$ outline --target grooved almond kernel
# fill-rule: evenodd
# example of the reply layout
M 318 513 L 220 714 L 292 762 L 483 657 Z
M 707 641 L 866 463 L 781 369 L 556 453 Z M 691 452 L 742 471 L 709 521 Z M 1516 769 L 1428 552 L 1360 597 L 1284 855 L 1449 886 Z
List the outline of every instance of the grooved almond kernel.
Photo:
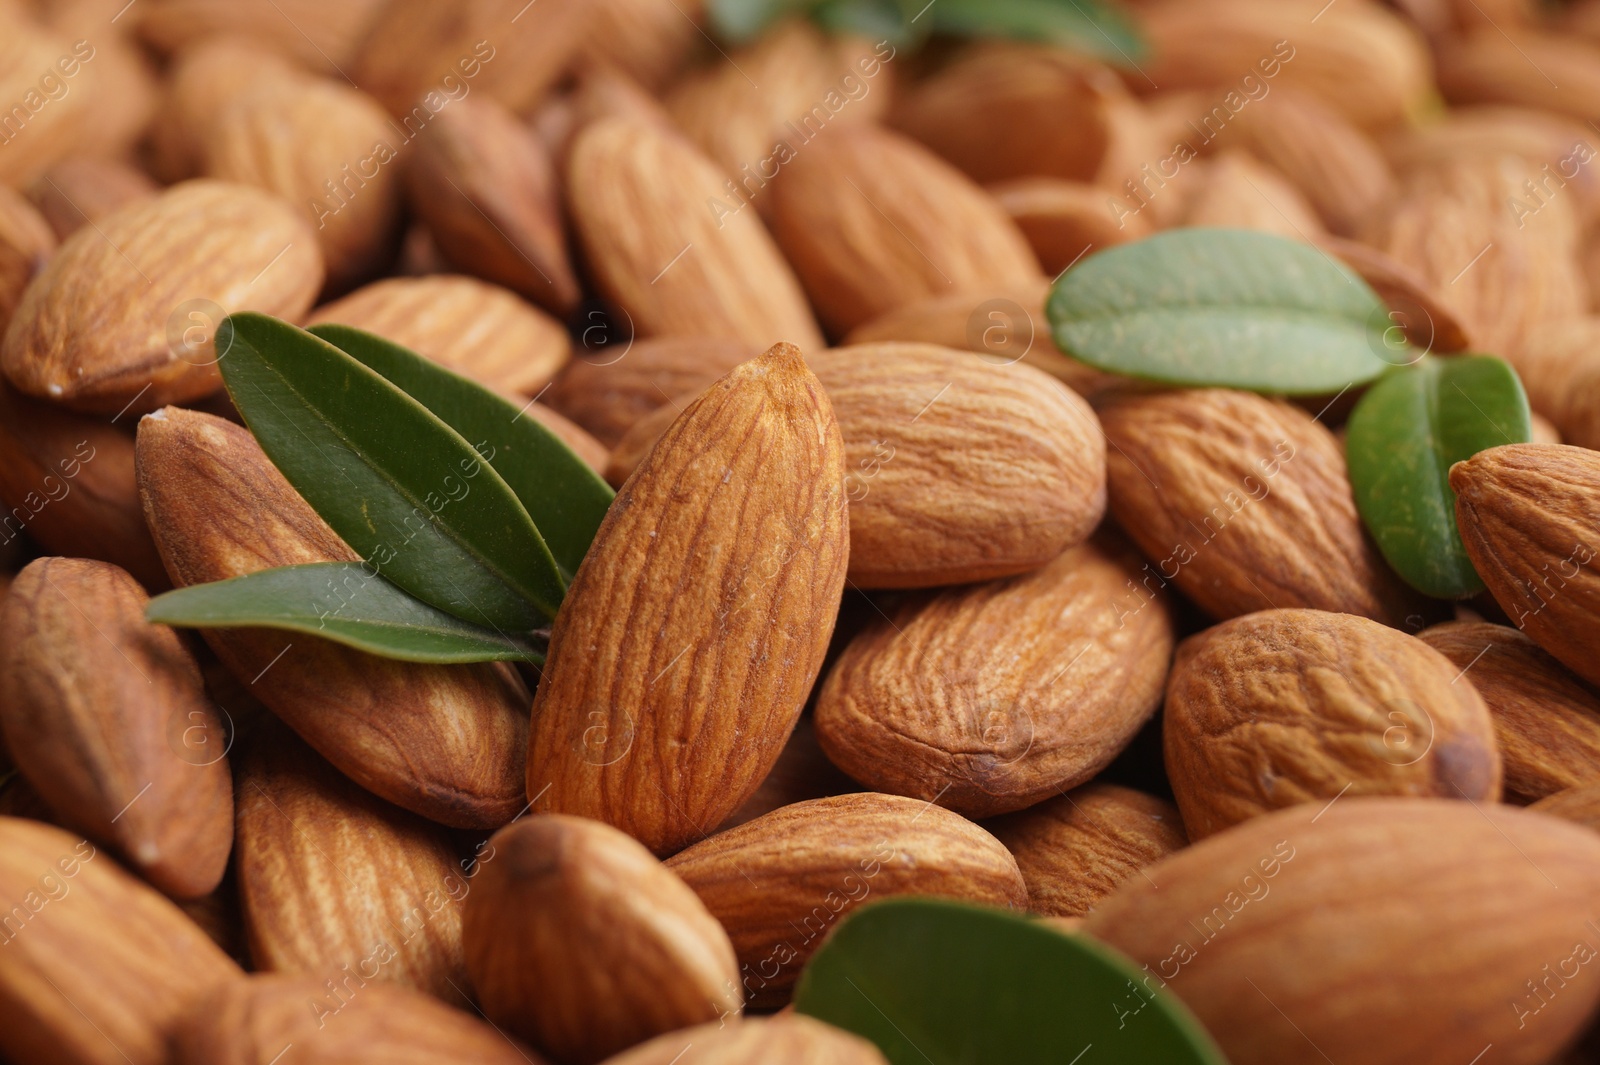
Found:
M 1600 832 L 1600 785 L 1591 783 L 1570 788 L 1553 793 L 1532 804 L 1529 810 L 1558 817 Z
M 1104 187 L 1050 178 L 1020 178 L 989 186 L 988 190 L 1021 230 L 1048 275 L 1056 276 L 1090 252 L 1148 236 L 1151 230 L 1149 220 L 1141 214 L 1125 212 L 1120 220 L 1116 202 Z M 878 339 L 916 339 L 911 337 L 883 337 Z M 852 332 L 852 338 L 861 332 L 862 326 Z
M 302 76 L 298 68 L 255 38 L 220 35 L 185 49 L 174 60 L 168 78 L 167 90 L 150 129 L 153 166 L 159 177 L 174 181 L 195 176 L 202 166 L 211 139 L 228 107 L 255 89 L 274 80 L 291 79 Z
M 1192 165 L 1198 168 L 1190 191 L 1182 224 L 1190 226 L 1254 229 L 1277 234 L 1287 239 L 1309 241 L 1324 235 L 1321 222 L 1308 201 L 1288 180 L 1275 170 L 1256 161 L 1246 152 L 1231 149 L 1218 153 L 1212 160 Z
M 888 1065 L 876 1046 L 855 1035 L 800 1014 L 783 1013 L 776 1016 L 707 1024 L 664 1035 L 609 1060 L 604 1065 L 742 1065 L 749 1062 L 760 1062 L 764 1065 Z
M 580 60 L 590 64 L 612 66 L 652 92 L 658 92 L 692 59 L 701 42 L 698 17 L 703 16 L 702 3 L 694 2 L 680 8 L 676 0 L 595 0 L 593 24 L 580 48 Z
M 0 331 L 4 330 L 31 279 L 43 266 L 56 247 L 57 242 L 48 223 L 29 202 L 7 187 L 0 185 Z
M 363 32 L 385 5 L 383 0 L 343 0 L 335 5 L 319 0 L 152 0 L 129 12 L 142 39 L 163 52 L 186 54 L 226 33 L 247 39 L 265 54 L 290 58 L 332 76 L 348 63 Z
M 1485 27 L 1446 41 L 1437 58 L 1439 89 L 1452 104 L 1509 104 L 1567 115 L 1588 122 L 1600 117 L 1600 48 L 1592 42 L 1563 35 L 1525 30 L 1509 35 L 1498 27 Z
M 1600 447 L 1600 316 L 1591 315 L 1535 324 L 1517 351 L 1507 354 L 1525 388 L 1531 409 L 1549 418 L 1566 442 L 1590 449 Z
M 159 188 L 151 178 L 128 163 L 113 159 L 90 156 L 77 156 L 58 163 L 43 174 L 30 186 L 27 194 L 60 240 L 65 240 L 83 226 L 131 204 L 146 201 L 158 194 Z

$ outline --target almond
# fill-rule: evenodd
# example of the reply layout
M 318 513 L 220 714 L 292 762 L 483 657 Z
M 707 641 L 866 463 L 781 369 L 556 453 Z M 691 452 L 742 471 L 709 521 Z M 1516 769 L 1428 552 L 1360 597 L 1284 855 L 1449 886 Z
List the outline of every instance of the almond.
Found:
M 542 810 L 593 817 L 626 831 L 657 853 L 670 853 L 719 824 L 752 794 L 778 757 L 822 664 L 844 584 L 848 531 L 842 486 L 844 450 L 828 399 L 793 346 L 781 345 L 731 371 L 685 410 L 622 488 L 575 577 L 553 625 L 549 655 L 536 696 L 527 770 L 527 795 Z
M 307 975 L 334 987 L 381 982 L 406 985 L 457 1005 L 467 1001 L 463 940 L 463 901 L 471 887 L 458 863 L 446 829 L 380 800 L 341 775 L 280 724 L 271 723 L 255 732 L 242 762 L 238 790 L 236 869 L 251 959 L 256 970 Z
M 523 414 L 534 419 L 551 432 L 597 473 L 604 473 L 609 456 L 607 447 L 581 427 L 555 410 L 540 403 L 534 402 L 525 407 Z
M 1058 275 L 1090 252 L 1149 236 L 1151 224 L 1141 215 L 1119 210 L 1110 192 L 1097 186 L 1053 178 L 1020 178 L 989 186 L 989 191 L 1021 230 L 1047 274 Z
M 559 1061 L 591 1063 L 663 1033 L 738 1014 L 742 1003 L 733 948 L 726 933 L 692 891 L 634 839 L 599 822 L 558 815 L 536 815 L 498 831 L 489 841 L 497 858 L 475 880 L 466 904 L 467 964 L 486 1015 L 498 1025 L 544 1049 Z
M 317 638 L 264 629 L 206 629 L 205 639 L 236 677 L 324 757 L 362 786 L 408 810 L 452 826 L 492 828 L 506 822 L 525 806 L 521 783 L 528 696 L 514 674 L 501 665 L 446 666 L 411 663 L 377 657 Z M 225 579 L 276 566 L 358 559 L 291 488 L 244 428 L 210 415 L 170 408 L 139 423 L 138 476 L 145 513 L 169 572 L 178 586 Z M 345 590 L 329 590 L 337 603 Z
M 171 1065 L 350 1065 L 357 1062 L 421 1063 L 472 1062 L 476 1065 L 543 1065 L 542 1060 L 512 1039 L 466 1013 L 406 988 L 383 983 L 347 980 L 332 988 L 312 978 L 281 975 L 255 975 L 214 990 L 184 1015 L 174 1036 Z
M 182 1016 L 206 993 L 244 975 L 175 905 L 116 865 L 115 861 L 78 836 L 37 822 L 0 816 L 0 990 L 0 1051 L 20 1062 L 58 1062 L 67 1065 L 162 1065 L 168 1061 L 167 1041 Z
M 255 46 L 333 75 L 352 60 L 355 47 L 376 13 L 384 6 L 383 0 L 345 0 L 331 5 L 319 0 L 150 0 L 129 13 L 143 39 L 163 52 L 184 52 L 207 43 L 224 33 L 249 39 Z
M 158 193 L 158 186 L 143 172 L 124 162 L 87 156 L 79 156 L 64 160 L 43 173 L 29 188 L 28 195 L 60 240 L 65 240 L 86 223 L 97 220 L 130 204 L 147 201 Z
M 257 38 L 221 36 L 195 43 L 175 57 L 168 78 L 167 89 L 150 131 L 153 164 L 157 174 L 168 180 L 179 180 L 199 174 L 211 141 L 229 107 L 258 88 L 277 81 L 301 77 L 299 69 Z
M 1198 840 L 1244 820 L 1296 803 L 1330 801 L 1339 795 L 1400 795 L 1498 801 L 1503 770 L 1487 705 L 1453 663 L 1418 639 L 1361 617 L 1313 610 L 1267 610 L 1227 621 L 1182 642 L 1168 683 L 1164 722 L 1165 762 L 1189 837 Z
M 1017 227 L 994 200 L 968 178 L 911 140 L 873 126 L 840 128 L 812 144 L 785 165 L 772 189 L 772 231 L 801 279 L 826 328 L 839 335 L 880 314 L 926 297 L 990 285 L 1025 284 L 1039 275 L 1039 265 Z
M 0 367 L 18 390 L 92 413 L 141 412 L 214 393 L 222 384 L 211 334 L 222 314 L 249 309 L 296 320 L 308 309 L 322 281 L 321 259 L 310 228 L 288 204 L 265 192 L 224 182 L 196 181 L 172 187 L 154 199 L 119 210 L 66 241 L 23 294 L 0 350 Z
M 220 738 L 223 725 L 204 694 L 197 664 L 171 629 L 143 621 L 148 596 L 128 574 L 107 563 L 53 557 L 36 561 L 22 571 L 0 606 L 0 731 L 25 776 L 66 823 L 113 847 L 144 877 L 172 896 L 193 898 L 213 891 L 223 876 L 232 842 L 232 786 L 225 755 L 193 748 L 184 742 L 189 733 Z
M 728 1023 L 708 1024 L 664 1035 L 609 1060 L 604 1065 L 741 1065 L 748 1062 L 760 1062 L 764 1065 L 887 1065 L 876 1046 L 855 1035 L 800 1014 L 786 1013 L 768 1018 L 755 1018 Z
M 1268 815 L 1184 850 L 1129 880 L 1090 914 L 1083 929 L 1144 965 L 1148 989 L 1165 987 L 1187 1003 L 1235 1065 L 1269 1065 L 1306 1060 L 1308 1044 L 1332 1061 L 1382 1065 L 1468 1061 L 1491 1043 L 1501 1062 L 1540 1065 L 1578 1034 L 1600 997 L 1600 975 L 1571 958 L 1593 959 L 1600 939 L 1590 927 L 1595 877 L 1600 876 L 1600 836 L 1549 817 L 1499 806 L 1432 800 L 1346 798 L 1325 809 L 1310 804 Z M 1549 978 L 1556 995 L 1534 993 Z
M 637 335 L 715 336 L 738 340 L 756 351 L 783 341 L 814 351 L 822 341 L 797 279 L 756 214 L 725 205 L 722 173 L 686 140 L 640 118 L 612 117 L 595 122 L 576 136 L 567 161 L 566 202 L 598 288 L 625 311 Z
M 1188 841 L 1180 815 L 1173 803 L 1115 784 L 1095 782 L 1049 799 L 1032 808 L 991 822 L 988 827 L 1014 855 L 1026 883 L 1032 912 L 1056 918 L 1083 917 L 1118 886 L 1144 868 L 1186 847 Z
M 1570 788 L 1550 794 L 1530 806 L 1530 810 L 1572 822 L 1600 832 L 1600 785 L 1591 783 Z
M 698 394 L 719 377 L 755 353 L 739 341 L 713 338 L 668 337 L 631 342 L 620 354 L 613 354 L 605 347 L 583 353 L 569 363 L 544 396 L 546 403 L 587 430 L 606 447 L 615 447 L 635 422 L 687 394 Z
M 1600 665 L 1593 652 L 1600 635 L 1600 583 L 1592 567 L 1596 557 L 1595 530 L 1600 520 L 1600 453 L 1574 446 L 1523 444 L 1491 448 L 1451 468 L 1450 483 L 1457 496 L 1456 515 L 1469 559 L 1506 615 L 1544 649 L 1591 684 L 1600 684 Z
M 1600 698 L 1583 686 L 1554 659 L 1521 632 L 1505 626 L 1479 622 L 1454 622 L 1427 628 L 1418 637 L 1453 662 L 1483 698 L 1490 711 L 1504 767 L 1505 789 L 1509 801 L 1530 803 L 1561 790 L 1588 784 L 1600 784 Z
M 946 591 L 925 604 L 911 603 L 854 638 L 829 674 L 816 703 L 817 738 L 832 761 L 871 789 L 922 798 L 975 818 L 1019 810 L 1084 782 L 1107 766 L 1158 707 L 1175 637 L 1166 596 L 1138 589 L 1138 559 L 1126 548 L 1084 543 L 1036 571 L 1010 580 Z
M 1600 342 L 1600 316 L 1587 316 L 1535 323 L 1515 352 L 1508 355 L 1523 383 L 1532 409 L 1550 419 L 1565 441 L 1590 449 L 1600 448 Z
M 501 287 L 451 274 L 414 278 L 391 278 L 375 282 L 314 311 L 309 323 L 337 322 L 375 333 L 427 357 L 452 370 L 500 391 L 533 394 L 543 388 L 570 358 L 571 344 L 561 323 Z
M 821 940 L 849 910 L 866 899 L 908 894 L 947 897 L 981 904 L 1022 909 L 1028 904 L 1026 890 L 1014 859 L 992 835 L 958 815 L 920 800 L 870 793 L 797 802 L 698 843 L 669 860 L 667 866 L 685 880 L 727 930 L 737 953 L 746 1001 L 751 1007 L 769 1008 L 786 1002 L 800 970 Z
M 439 112 L 417 138 L 403 169 L 410 205 L 427 226 L 444 257 L 464 270 L 518 292 L 559 315 L 570 313 L 580 294 L 563 235 L 554 169 L 543 143 L 508 110 L 489 98 L 468 97 Z
M 1403 330 L 1408 341 L 1425 352 L 1450 353 L 1467 350 L 1472 346 L 1463 322 L 1445 303 L 1434 284 L 1420 273 L 1376 248 L 1355 241 L 1324 235 L 1316 241 L 1317 245 L 1361 276 L 1390 309 L 1390 320 Z
M 1324 232 L 1320 221 L 1311 205 L 1287 179 L 1273 169 L 1257 162 L 1245 152 L 1229 149 L 1219 153 L 1210 161 L 1191 165 L 1198 167 L 1183 219 L 1183 225 L 1263 230 L 1293 240 L 1312 241 Z
M 860 791 L 860 786 L 843 773 L 827 758 L 818 741 L 813 716 L 807 715 L 801 717 L 774 766 L 754 794 L 719 826 L 718 832 L 736 827 L 781 807 L 804 801 Z
M 1492 103 L 1513 105 L 1563 114 L 1590 122 L 1600 115 L 1600 50 L 1594 43 L 1564 35 L 1521 30 L 1512 35 L 1498 27 L 1486 27 L 1446 42 L 1438 54 L 1438 83 L 1445 98 L 1455 105 Z
M 592 63 L 613 65 L 652 91 L 658 91 L 686 65 L 702 42 L 699 27 L 704 15 L 703 2 L 692 2 L 679 7 L 677 0 L 597 0 L 590 29 L 580 48 L 580 56 Z
M 5 328 L 31 279 L 39 272 L 55 249 L 57 242 L 47 221 L 30 203 L 7 187 L 0 186 L 0 331 Z
M 1119 397 L 1099 408 L 1100 419 L 1112 447 L 1107 453 L 1110 506 L 1119 524 L 1156 565 L 1150 576 L 1158 587 L 1167 580 L 1218 620 L 1266 608 L 1298 606 L 1357 614 L 1398 626 L 1420 607 L 1420 600 L 1391 573 L 1364 532 L 1350 488 L 1342 450 L 1334 435 L 1303 410 L 1282 401 L 1222 388 Z
M 22 186 L 87 141 L 95 95 L 88 88 L 87 70 L 92 67 L 97 48 L 87 38 L 75 41 L 66 34 L 38 24 L 25 9 L 13 5 L 0 15 L 0 101 L 4 101 L 6 125 L 1 126 L 0 186 Z

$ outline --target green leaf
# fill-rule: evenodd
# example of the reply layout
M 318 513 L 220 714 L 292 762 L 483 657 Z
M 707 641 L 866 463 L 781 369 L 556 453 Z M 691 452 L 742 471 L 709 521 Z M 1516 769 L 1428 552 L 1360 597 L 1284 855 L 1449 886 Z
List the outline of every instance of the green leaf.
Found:
M 1427 359 L 1386 376 L 1365 394 L 1348 420 L 1346 450 L 1350 477 L 1358 510 L 1388 563 L 1413 587 L 1433 597 L 1452 599 L 1473 595 L 1485 588 L 1464 550 L 1455 516 L 1455 496 L 1448 482 L 1449 467 L 1489 447 L 1531 440 L 1530 408 L 1520 381 L 1511 366 L 1493 356 L 1471 355 Z
M 527 511 L 568 580 L 583 559 L 615 495 L 609 485 L 544 425 L 489 389 L 382 337 L 346 325 L 322 324 L 309 330 L 363 363 L 429 409 L 475 447 L 509 485 Z
M 500 660 L 543 661 L 545 657 L 526 642 L 464 621 L 419 601 L 372 571 L 366 563 L 336 562 L 269 569 L 227 580 L 192 586 L 159 595 L 149 602 L 145 614 L 148 621 L 183 627 L 264 627 L 306 633 L 385 657 L 417 662 L 458 663 Z
M 812 11 L 812 18 L 825 29 L 836 34 L 862 36 L 874 41 L 887 40 L 898 46 L 916 44 L 932 30 L 931 20 L 912 21 L 917 11 L 905 11 L 905 3 L 898 0 L 822 0 Z
M 1332 393 L 1373 379 L 1394 364 L 1420 357 L 1409 348 L 1395 346 L 1386 307 L 1359 276 L 1311 245 L 1254 231 L 1193 228 L 1173 230 L 1094 254 L 1064 274 L 1055 284 L 1046 306 L 1056 345 L 1065 353 L 1102 370 L 1178 385 L 1231 387 L 1270 393 L 1309 395 Z
M 468 621 L 510 631 L 530 630 L 557 612 L 566 584 L 540 533 L 510 487 L 455 430 L 375 372 L 321 338 L 263 314 L 229 315 L 219 337 L 220 367 L 231 398 L 268 456 L 313 508 L 360 555 L 379 567 L 384 576 L 417 598 Z
M 711 25 L 718 36 L 733 44 L 744 44 L 756 38 L 771 24 L 785 15 L 813 7 L 818 0 L 709 0 L 707 9 Z
M 1041 41 L 1096 55 L 1124 66 L 1131 66 L 1147 54 L 1146 44 L 1135 26 L 1116 9 L 1098 0 L 937 0 L 926 11 L 935 31 L 954 35 L 1008 37 Z
M 1226 1061 L 1185 1006 L 1159 987 L 1161 982 L 1109 948 L 1084 937 L 1066 935 L 1007 912 L 930 898 L 896 898 L 864 906 L 844 920 L 816 952 L 800 978 L 795 997 L 796 1009 L 874 1041 L 893 1065 L 969 1065 L 994 1062 L 1009 1065 L 1064 1065 L 1079 1059 L 1099 1065 L 1226 1065 Z

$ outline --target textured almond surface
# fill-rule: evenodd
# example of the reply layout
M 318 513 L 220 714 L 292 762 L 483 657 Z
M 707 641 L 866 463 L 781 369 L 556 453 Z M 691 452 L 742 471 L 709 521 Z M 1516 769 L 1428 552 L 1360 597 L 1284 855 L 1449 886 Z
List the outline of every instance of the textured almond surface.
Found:
M 1100 421 L 1112 446 L 1107 453 L 1110 507 L 1117 520 L 1160 573 L 1217 620 L 1271 607 L 1306 607 L 1358 614 L 1399 626 L 1418 608 L 1418 599 L 1388 569 L 1360 523 L 1339 441 L 1308 413 L 1285 402 L 1231 390 L 1203 389 L 1124 397 L 1099 408 Z
M 676 420 L 617 496 L 567 594 L 554 624 L 547 664 L 535 700 L 527 770 L 527 794 L 537 810 L 589 816 L 621 828 L 658 853 L 670 853 L 713 829 L 753 792 L 779 755 L 820 669 L 844 584 L 849 529 L 842 489 L 844 449 L 828 398 L 795 347 L 781 344 L 720 379 Z
M 1600 785 L 1587 784 L 1563 790 L 1549 795 L 1530 806 L 1531 810 L 1558 817 L 1600 832 Z
M 375 282 L 315 310 L 308 324 L 335 322 L 375 333 L 427 357 L 456 372 L 503 391 L 534 394 L 553 378 L 570 357 L 570 342 L 561 323 L 501 287 L 458 275 L 433 275 L 417 278 L 391 278 Z
M 1128 214 L 1120 221 L 1112 199 L 1103 188 L 1078 182 L 1045 178 L 1021 178 L 988 187 L 990 191 L 1023 233 L 1046 273 L 1055 276 L 1091 252 L 1150 235 L 1150 222 L 1141 214 Z
M 128 14 L 135 20 L 141 37 L 162 51 L 189 51 L 195 44 L 224 33 L 236 35 L 255 41 L 258 47 L 332 73 L 348 62 L 361 35 L 384 5 L 383 0 L 346 0 L 330 5 L 321 0 L 151 0 Z
M 22 571 L 0 604 L 0 727 L 8 751 L 37 790 L 68 823 L 115 848 L 139 872 L 163 891 L 178 897 L 202 896 L 216 888 L 225 870 L 232 841 L 232 792 L 222 723 L 203 691 L 198 666 L 172 629 L 143 620 L 148 597 L 133 579 L 112 564 L 52 557 L 35 561 Z
M 205 993 L 244 975 L 175 905 L 116 865 L 114 858 L 71 833 L 33 821 L 0 816 L 0 897 L 6 905 L 0 926 L 0 1051 L 19 1061 L 47 1061 L 73 1065 L 163 1065 L 168 1059 L 167 1041 L 181 1019 Z
M 662 1033 L 738 1014 L 742 1004 L 736 961 L 727 934 L 688 887 L 631 837 L 598 822 L 558 815 L 534 815 L 496 833 L 489 842 L 495 856 L 474 880 L 466 905 L 467 964 L 484 1013 L 496 1024 L 546 1050 L 560 1061 L 594 1062 Z
M 711 338 L 665 337 L 652 340 L 636 340 L 624 350 L 614 352 L 603 346 L 574 358 L 544 396 L 544 401 L 588 430 L 607 447 L 615 446 L 634 423 L 659 408 L 679 401 L 687 393 L 697 394 L 739 363 L 758 354 L 737 340 Z
M 846 441 L 846 493 L 850 501 L 850 580 L 860 587 L 922 587 L 1006 576 L 1038 567 L 1089 536 L 1105 511 L 1105 443 L 1093 412 L 1077 394 L 1033 368 L 928 345 L 882 343 L 831 349 L 810 360 L 831 400 Z
M 1523 633 L 1509 627 L 1485 623 L 1454 622 L 1428 628 L 1418 636 L 1463 671 L 1489 707 L 1504 767 L 1505 789 L 1509 801 L 1532 802 L 1564 789 L 1600 783 L 1600 699 Z
M 1171 802 L 1119 785 L 1095 782 L 1049 799 L 1028 810 L 1000 818 L 986 825 L 1014 855 L 1028 888 L 1030 911 L 1050 917 L 1082 917 L 1122 882 L 1138 875 L 1141 869 L 1184 848 L 1188 841 L 1180 814 Z
M 638 335 L 716 336 L 739 340 L 755 351 L 783 341 L 811 352 L 821 347 L 821 338 L 797 277 L 754 211 L 714 211 L 727 178 L 687 140 L 640 118 L 613 117 L 597 121 L 580 133 L 572 147 L 566 169 L 566 202 L 597 287 L 625 311 Z
M 182 343 L 195 322 L 182 308 L 198 305 L 205 329 L 215 328 L 215 306 L 226 312 L 251 310 L 297 320 L 310 305 L 322 283 L 322 261 L 311 228 L 289 204 L 264 191 L 222 182 L 198 181 L 172 187 L 154 200 L 132 205 L 75 234 L 57 252 L 22 297 L 0 350 L 0 365 L 17 389 L 92 412 L 119 413 L 126 407 L 136 413 L 203 396 L 220 388 L 221 380 L 211 339 L 191 348 Z
M 785 1013 L 769 1018 L 756 1018 L 728 1023 L 714 1023 L 667 1034 L 608 1060 L 606 1065 L 740 1065 L 747 1062 L 760 1062 L 764 1065 L 885 1065 L 885 1060 L 875 1046 L 859 1037 L 801 1014 Z
M 1027 892 L 1014 859 L 993 836 L 960 816 L 921 800 L 871 793 L 862 793 L 796 803 L 706 839 L 669 860 L 667 866 L 684 879 L 729 932 L 738 956 L 745 997 L 751 1007 L 773 1007 L 786 1001 L 804 963 L 846 912 L 864 900 L 909 894 L 947 897 L 990 906 L 1027 908 Z
M 29 281 L 41 269 L 56 246 L 57 241 L 46 219 L 26 200 L 10 189 L 0 185 L 0 331 L 5 328 Z
M 64 160 L 39 176 L 28 189 L 28 195 L 59 239 L 65 240 L 79 228 L 133 203 L 145 201 L 158 194 L 159 188 L 144 172 L 125 162 L 88 156 L 78 156 Z
M 313 637 L 262 629 L 206 629 L 205 640 L 241 682 L 335 766 L 371 791 L 413 812 L 456 827 L 499 827 L 523 808 L 522 761 L 527 725 L 527 694 L 514 674 L 500 665 L 440 666 L 381 658 Z M 276 566 L 356 560 L 356 556 L 291 488 L 244 428 L 209 415 L 170 408 L 139 423 L 138 475 L 145 512 L 176 586 L 220 580 Z M 347 593 L 330 589 L 329 609 L 339 609 Z
M 1180 644 L 1168 685 L 1164 724 L 1165 763 L 1190 838 L 1200 839 L 1236 823 L 1295 803 L 1328 802 L 1341 795 L 1404 795 L 1494 802 L 1500 797 L 1502 768 L 1494 731 L 1484 700 L 1450 661 L 1414 637 L 1354 615 L 1297 609 L 1265 611 L 1229 620 Z
M 1358 274 L 1390 309 L 1390 320 L 1404 331 L 1407 340 L 1416 347 L 1432 353 L 1450 353 L 1469 349 L 1472 345 L 1461 317 L 1445 303 L 1436 285 L 1420 272 L 1370 245 L 1331 236 L 1324 236 L 1315 241 L 1321 248 Z
M 1500 103 L 1524 106 L 1591 121 L 1600 112 L 1600 48 L 1594 43 L 1562 34 L 1519 31 L 1513 36 L 1496 26 L 1484 26 L 1474 33 L 1451 40 L 1438 57 L 1439 88 L 1452 104 Z
M 1570 958 L 1594 956 L 1597 934 L 1588 927 L 1600 870 L 1600 835 L 1547 817 L 1501 806 L 1432 800 L 1361 799 L 1348 796 L 1319 814 L 1319 803 L 1279 812 L 1192 846 L 1129 880 L 1089 916 L 1083 931 L 1118 948 L 1192 1008 L 1234 1065 L 1275 1065 L 1308 1060 L 1308 1042 L 1330 1061 L 1383 1065 L 1469 1061 L 1492 1043 L 1496 1059 L 1514 1065 L 1541 1065 L 1577 1034 L 1600 997 L 1600 973 Z M 1555 996 L 1540 983 L 1559 967 Z
M 209 144 L 220 125 L 221 117 L 233 103 L 271 81 L 300 77 L 299 67 L 258 39 L 226 34 L 197 43 L 174 57 L 165 93 L 150 129 L 153 167 L 166 180 L 178 180 L 196 175 L 204 163 Z
M 1252 229 L 1275 234 L 1286 239 L 1311 241 L 1323 234 L 1323 227 L 1312 206 L 1295 186 L 1275 169 L 1258 162 L 1247 152 L 1231 149 L 1219 153 L 1211 160 L 1196 167 L 1182 221 L 1183 225 L 1219 228 Z
M 1600 442 L 1600 315 L 1587 316 L 1538 323 L 1531 329 L 1517 351 L 1510 358 L 1527 393 L 1531 409 L 1551 420 L 1566 442 L 1593 450 Z
M 832 761 L 872 790 L 902 794 L 940 804 L 972 818 L 1018 810 L 1088 780 L 1108 764 L 1158 707 L 1174 641 L 1173 624 L 1165 594 L 1138 591 L 1139 561 L 1129 549 L 1090 543 L 1069 550 L 1039 570 L 1010 580 L 946 591 L 927 603 L 903 607 L 893 620 L 881 619 L 855 638 L 831 670 L 816 703 L 817 738 Z
M 1600 453 L 1574 446 L 1522 444 L 1491 448 L 1451 468 L 1450 483 L 1457 495 L 1456 514 L 1466 550 L 1475 568 L 1513 624 L 1590 684 L 1600 684 L 1600 663 L 1594 651 L 1600 644 L 1600 577 L 1596 573 L 1600 519 Z

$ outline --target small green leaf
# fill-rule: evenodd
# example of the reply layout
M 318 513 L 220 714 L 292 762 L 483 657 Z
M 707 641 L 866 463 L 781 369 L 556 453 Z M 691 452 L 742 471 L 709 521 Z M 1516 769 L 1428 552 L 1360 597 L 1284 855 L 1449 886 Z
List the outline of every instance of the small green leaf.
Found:
M 535 419 L 485 387 L 382 337 L 348 326 L 324 323 L 309 330 L 363 363 L 422 404 L 472 444 L 510 486 L 526 509 L 568 580 L 583 559 L 615 495 L 610 486 L 554 434 Z
M 1455 496 L 1448 481 L 1449 467 L 1487 448 L 1531 440 L 1530 412 L 1525 392 L 1513 368 L 1497 357 L 1477 355 L 1430 358 L 1387 375 L 1365 394 L 1348 420 L 1346 450 L 1350 477 L 1359 512 L 1387 561 L 1409 584 L 1428 595 L 1449 600 L 1473 595 L 1484 588 L 1464 549 L 1455 517 Z
M 898 898 L 870 904 L 846 918 L 816 952 L 802 975 L 795 994 L 795 1009 L 874 1041 L 893 1065 L 969 1065 L 980 1062 L 1013 1065 L 1065 1065 L 1078 1059 L 1103 1065 L 1226 1065 L 1223 1056 L 1184 1005 L 1159 987 L 1161 982 L 1106 946 L 1080 936 L 1069 936 L 1011 913 L 931 898 Z
M 270 569 L 232 579 L 187 587 L 156 596 L 146 607 L 146 620 L 181 627 L 265 627 L 306 633 L 389 658 L 415 662 L 458 663 L 500 660 L 543 661 L 545 657 L 527 643 L 470 623 L 423 603 L 371 571 L 367 564 L 346 562 L 313 564 Z
M 512 632 L 531 629 L 556 613 L 566 585 L 540 533 L 510 487 L 455 430 L 381 376 L 321 338 L 266 315 L 247 313 L 228 316 L 219 332 L 220 367 L 231 398 L 267 455 L 313 508 L 355 550 L 401 588 L 429 604 L 472 622 Z
M 1114 8 L 1097 0 L 936 0 L 926 11 L 935 31 L 961 36 L 1008 37 L 1040 41 L 1096 55 L 1123 66 L 1131 66 L 1146 56 L 1146 44 L 1134 24 Z
M 887 40 L 896 45 L 908 45 L 918 42 L 932 30 L 931 20 L 911 21 L 917 12 L 905 10 L 905 3 L 898 0 L 821 0 L 812 11 L 812 18 L 825 29 L 836 34 L 862 36 L 874 41 Z
M 1386 307 L 1360 277 L 1313 246 L 1264 233 L 1225 229 L 1193 228 L 1173 230 L 1091 255 L 1056 281 L 1046 307 L 1056 344 L 1065 353 L 1102 370 L 1179 385 L 1232 387 L 1270 393 L 1308 395 L 1331 393 L 1374 379 L 1391 366 L 1418 357 L 1407 348 L 1396 348 Z

